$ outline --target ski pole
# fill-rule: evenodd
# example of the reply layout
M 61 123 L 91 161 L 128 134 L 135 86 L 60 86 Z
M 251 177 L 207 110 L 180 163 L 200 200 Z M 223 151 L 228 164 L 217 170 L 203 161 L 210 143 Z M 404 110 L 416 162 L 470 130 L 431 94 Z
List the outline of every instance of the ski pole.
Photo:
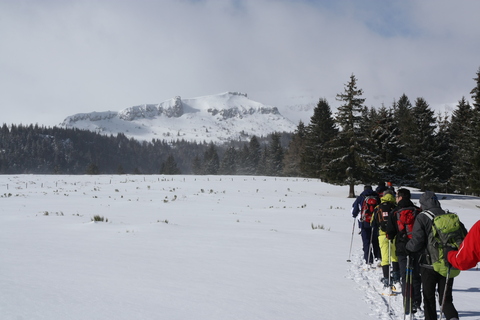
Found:
M 413 274 L 412 270 L 410 266 L 411 262 L 410 260 L 410 256 L 407 255 L 407 261 L 406 272 L 404 288 L 405 291 L 404 296 L 404 320 L 405 320 L 408 313 L 410 317 L 411 320 L 413 316 L 411 308 L 412 302 L 411 303 L 412 293 L 412 280 Z
M 391 295 L 392 289 L 391 282 L 392 266 L 391 249 L 391 242 L 387 239 L 389 244 L 388 247 L 389 266 L 389 276 L 388 281 L 390 288 L 390 293 L 388 301 L 388 305 L 387 310 L 389 314 L 391 314 L 390 307 L 391 299 Z
M 391 284 L 392 265 L 391 250 L 391 241 L 388 240 L 389 245 L 388 246 L 389 265 L 389 284 Z
M 446 300 L 446 296 L 447 292 L 449 278 L 451 267 L 452 266 L 449 266 L 447 272 L 446 280 L 445 285 L 444 291 L 443 293 L 442 302 L 440 307 L 440 311 L 439 320 L 441 320 L 443 317 L 443 312 L 444 304 Z
M 351 255 L 353 240 L 354 235 L 355 223 L 355 219 L 354 217 L 352 229 L 351 242 L 350 246 L 349 259 L 348 257 L 347 262 L 351 262 Z
M 368 260 L 367 264 L 372 265 L 373 263 L 374 262 L 370 263 L 370 258 L 373 253 L 372 250 L 373 252 L 373 226 L 371 225 L 370 231 L 371 235 L 370 236 L 370 240 L 368 252 L 368 256 L 367 260 Z M 372 260 L 373 262 L 373 257 Z

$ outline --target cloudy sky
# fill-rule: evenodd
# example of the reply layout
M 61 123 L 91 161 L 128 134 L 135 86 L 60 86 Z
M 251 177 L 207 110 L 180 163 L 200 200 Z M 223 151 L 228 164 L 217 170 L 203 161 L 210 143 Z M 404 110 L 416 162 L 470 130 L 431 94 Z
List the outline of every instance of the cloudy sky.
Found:
M 191 98 L 231 91 L 245 92 L 252 100 L 279 107 L 303 100 L 317 101 L 326 97 L 333 109 L 339 104 L 335 99 L 336 94 L 341 93 L 353 72 L 369 106 L 389 106 L 404 93 L 413 101 L 418 97 L 424 97 L 432 108 L 444 111 L 448 105 L 454 105 L 464 96 L 471 101 L 470 92 L 475 85 L 474 78 L 480 66 L 480 0 L 350 0 L 41 0 L 0 0 L 0 93 L 1 123 L 57 125 L 68 115 L 96 111 L 116 111 L 135 105 L 161 102 L 176 96 Z

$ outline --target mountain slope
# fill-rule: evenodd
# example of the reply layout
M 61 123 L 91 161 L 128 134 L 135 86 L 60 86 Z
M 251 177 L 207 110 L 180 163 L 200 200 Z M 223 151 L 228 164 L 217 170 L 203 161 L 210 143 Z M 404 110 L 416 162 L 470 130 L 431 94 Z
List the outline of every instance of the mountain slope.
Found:
M 228 92 L 221 94 L 188 99 L 176 97 L 157 104 L 146 104 L 127 108 L 117 112 L 112 111 L 75 114 L 66 118 L 61 125 L 67 128 L 76 128 L 89 130 L 104 134 L 112 134 L 123 133 L 127 136 L 140 140 L 163 139 L 169 140 L 183 139 L 189 141 L 222 143 L 231 140 L 249 140 L 253 135 L 264 136 L 276 131 L 293 132 L 296 128 L 296 124 L 281 115 L 276 107 L 267 106 L 255 101 L 248 99 L 246 94 L 235 92 Z

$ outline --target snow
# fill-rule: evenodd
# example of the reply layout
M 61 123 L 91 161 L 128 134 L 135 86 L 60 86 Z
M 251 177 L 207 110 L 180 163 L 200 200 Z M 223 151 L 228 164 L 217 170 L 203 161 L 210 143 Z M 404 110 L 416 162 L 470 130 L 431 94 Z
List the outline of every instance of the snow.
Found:
M 0 179 L 0 318 L 8 320 L 31 319 L 63 320 L 68 319 L 249 319 L 403 319 L 401 296 L 389 297 L 380 295 L 380 270 L 364 270 L 361 259 L 361 240 L 355 228 L 351 255 L 349 250 L 353 223 L 349 210 L 354 199 L 348 199 L 348 186 L 332 186 L 313 179 L 240 176 L 194 176 L 126 175 L 118 176 L 2 175 Z M 454 301 L 462 319 L 480 319 L 480 281 L 478 269 L 461 272 L 454 285 Z M 443 207 L 458 213 L 468 229 L 480 218 L 480 198 L 439 194 Z M 108 222 L 91 222 L 95 214 L 107 218 Z M 418 203 L 420 192 L 412 190 L 414 201 Z M 363 186 L 356 186 L 356 193 L 360 192 Z M 389 305 L 392 311 L 391 315 L 386 312 Z
M 248 99 L 247 94 L 236 92 L 227 92 L 220 94 L 184 99 L 177 97 L 170 99 L 158 104 L 147 104 L 131 107 L 115 112 L 111 111 L 75 114 L 66 118 L 61 125 L 62 127 L 84 129 L 108 135 L 113 134 L 124 133 L 127 137 L 145 141 L 156 139 L 169 141 L 178 139 L 187 141 L 223 143 L 233 140 L 249 141 L 253 135 L 264 137 L 274 132 L 293 132 L 298 125 L 280 114 L 276 108 Z

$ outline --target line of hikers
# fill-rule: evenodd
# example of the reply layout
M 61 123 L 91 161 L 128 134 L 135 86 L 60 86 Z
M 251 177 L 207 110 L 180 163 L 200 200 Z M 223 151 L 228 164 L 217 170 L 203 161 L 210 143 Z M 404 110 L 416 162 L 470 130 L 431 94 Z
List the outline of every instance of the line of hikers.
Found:
M 357 197 L 352 207 L 352 216 L 358 220 L 362 240 L 365 263 L 370 266 L 377 261 L 383 272 L 382 282 L 387 292 L 400 288 L 404 299 L 405 314 L 412 314 L 420 310 L 423 290 L 423 300 L 425 320 L 437 320 L 436 301 L 436 292 L 438 289 L 441 317 L 443 313 L 447 320 L 458 320 L 458 313 L 453 304 L 452 289 L 454 277 L 461 271 L 474 267 L 480 260 L 480 221 L 475 224 L 469 234 L 457 215 L 443 210 L 435 193 L 430 191 L 424 192 L 419 199 L 420 207 L 415 206 L 411 199 L 410 190 L 402 188 L 397 191 L 390 184 L 380 183 L 375 192 L 370 185 L 366 185 L 363 192 Z

